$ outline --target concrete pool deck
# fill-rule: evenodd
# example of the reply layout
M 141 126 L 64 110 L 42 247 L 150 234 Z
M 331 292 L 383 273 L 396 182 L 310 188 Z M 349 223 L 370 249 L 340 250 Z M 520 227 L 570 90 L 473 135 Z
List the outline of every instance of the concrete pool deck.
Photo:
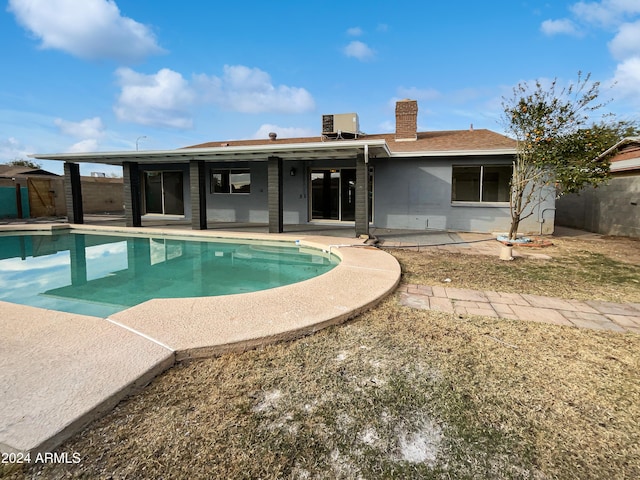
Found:
M 394 291 L 400 280 L 400 267 L 394 257 L 359 240 L 302 234 L 272 234 L 214 231 L 168 231 L 153 228 L 129 229 L 110 227 L 73 225 L 73 230 L 106 233 L 124 231 L 149 235 L 175 235 L 293 242 L 298 240 L 301 246 L 315 248 L 336 254 L 341 260 L 339 265 L 321 276 L 288 286 L 238 295 L 176 299 L 155 299 L 117 313 L 104 319 L 0 302 L 0 328 L 3 333 L 0 345 L 0 398 L 4 408 L 0 410 L 0 452 L 50 451 L 79 430 L 178 361 L 249 349 L 263 344 L 295 338 L 347 320 L 369 308 Z M 0 231 L 31 231 L 70 228 L 66 224 L 44 225 L 24 225 L 0 226 Z

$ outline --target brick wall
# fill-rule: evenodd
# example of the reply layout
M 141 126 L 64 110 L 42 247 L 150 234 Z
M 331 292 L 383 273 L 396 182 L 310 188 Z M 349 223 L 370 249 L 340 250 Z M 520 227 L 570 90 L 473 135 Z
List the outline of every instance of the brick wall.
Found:
M 122 212 L 124 208 L 123 189 L 123 178 L 95 177 L 81 177 L 83 204 L 83 209 L 85 213 L 111 213 Z
M 416 100 L 405 99 L 397 102 L 395 111 L 396 117 L 396 141 L 411 141 L 417 139 L 417 125 L 418 105 Z

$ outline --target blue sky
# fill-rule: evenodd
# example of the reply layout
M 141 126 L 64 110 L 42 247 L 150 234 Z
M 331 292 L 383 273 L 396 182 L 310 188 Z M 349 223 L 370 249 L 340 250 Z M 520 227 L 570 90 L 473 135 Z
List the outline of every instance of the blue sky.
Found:
M 364 133 L 381 133 L 394 131 L 394 101 L 402 97 L 419 100 L 419 130 L 485 128 L 500 131 L 501 102 L 519 82 L 558 78 L 560 83 L 575 81 L 578 71 L 591 73 L 593 79 L 603 82 L 602 98 L 614 100 L 606 107 L 623 119 L 638 119 L 640 108 L 640 0 L 561 1 L 478 0 L 428 1 L 352 1 L 339 4 L 315 1 L 288 1 L 184 2 L 153 0 L 7 0 L 0 12 L 0 41 L 3 46 L 0 86 L 0 163 L 23 158 L 32 153 L 135 150 L 173 149 L 208 141 L 266 137 L 270 130 L 282 137 L 319 135 L 322 114 L 357 112 Z M 119 172 L 112 167 L 81 165 L 82 175 L 92 171 Z M 42 161 L 42 167 L 61 174 L 62 163 Z

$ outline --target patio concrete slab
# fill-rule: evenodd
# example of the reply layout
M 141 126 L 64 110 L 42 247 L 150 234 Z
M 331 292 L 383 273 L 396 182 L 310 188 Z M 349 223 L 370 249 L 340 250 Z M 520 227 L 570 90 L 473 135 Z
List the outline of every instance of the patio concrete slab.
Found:
M 2 401 L 0 412 L 0 448 L 3 452 L 20 451 L 46 451 L 50 450 L 95 418 L 113 407 L 122 399 L 174 364 L 174 352 L 140 336 L 98 318 L 71 314 L 0 302 L 0 329 L 3 333 L 0 355 L 0 397 Z

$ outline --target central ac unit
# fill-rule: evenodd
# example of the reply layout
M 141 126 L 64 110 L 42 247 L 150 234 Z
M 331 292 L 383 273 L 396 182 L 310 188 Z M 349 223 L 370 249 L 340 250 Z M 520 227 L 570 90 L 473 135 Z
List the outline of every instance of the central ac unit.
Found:
M 355 113 L 346 113 L 342 114 L 331 114 L 322 116 L 322 135 L 332 134 L 347 133 L 358 135 L 359 131 L 359 124 L 358 115 Z

